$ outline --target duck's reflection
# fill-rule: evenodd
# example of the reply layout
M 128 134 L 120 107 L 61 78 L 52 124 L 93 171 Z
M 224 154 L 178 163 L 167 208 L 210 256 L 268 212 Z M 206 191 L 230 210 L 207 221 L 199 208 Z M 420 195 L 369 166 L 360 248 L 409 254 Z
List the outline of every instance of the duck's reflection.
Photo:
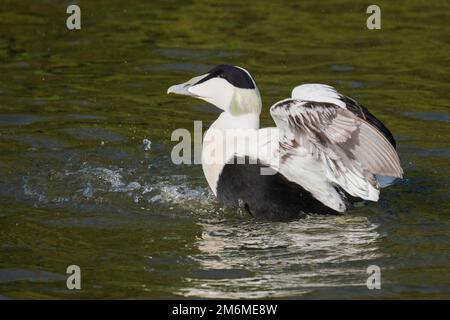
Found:
M 335 287 L 364 286 L 367 276 L 365 272 L 368 265 L 381 256 L 378 246 L 380 235 L 377 231 L 377 225 L 371 222 L 366 217 L 350 216 L 315 216 L 289 223 L 273 223 L 254 221 L 210 221 L 202 223 L 203 233 L 197 244 L 200 253 L 192 257 L 203 267 L 194 277 L 186 279 L 187 286 L 179 294 L 195 297 L 252 298 L 299 296 L 312 292 L 318 288 Z

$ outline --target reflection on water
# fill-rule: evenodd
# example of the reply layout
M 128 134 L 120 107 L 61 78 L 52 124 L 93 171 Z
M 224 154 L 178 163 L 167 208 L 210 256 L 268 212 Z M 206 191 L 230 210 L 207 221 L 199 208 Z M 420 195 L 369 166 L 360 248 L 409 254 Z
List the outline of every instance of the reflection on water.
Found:
M 219 298 L 254 298 L 300 296 L 320 287 L 332 287 L 365 286 L 366 268 L 373 260 L 382 257 L 378 247 L 380 235 L 377 231 L 378 226 L 364 217 L 342 216 L 321 217 L 316 215 L 291 223 L 235 222 L 216 223 L 212 222 L 201 223 L 203 236 L 196 241 L 200 253 L 191 257 L 201 264 L 201 270 L 195 278 L 187 279 L 188 286 L 179 292 L 185 296 Z

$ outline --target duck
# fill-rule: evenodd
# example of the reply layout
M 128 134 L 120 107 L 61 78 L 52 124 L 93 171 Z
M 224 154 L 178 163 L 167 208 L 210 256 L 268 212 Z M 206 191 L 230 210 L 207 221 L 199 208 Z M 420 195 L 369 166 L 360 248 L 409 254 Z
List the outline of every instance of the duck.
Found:
M 294 87 L 289 97 L 275 103 L 269 109 L 276 126 L 260 128 L 260 117 L 262 110 L 262 99 L 255 80 L 247 70 L 241 67 L 227 64 L 220 64 L 210 70 L 183 83 L 170 86 L 166 93 L 192 97 L 205 101 L 220 109 L 221 113 L 204 134 L 201 159 L 203 172 L 210 188 L 222 206 L 243 208 L 255 218 L 273 221 L 286 221 L 312 214 L 342 214 L 353 208 L 355 203 L 362 201 L 378 201 L 381 189 L 390 185 L 396 180 L 403 177 L 403 171 L 396 147 L 396 141 L 387 127 L 366 108 L 355 100 L 338 92 L 334 87 L 323 84 L 304 84 Z

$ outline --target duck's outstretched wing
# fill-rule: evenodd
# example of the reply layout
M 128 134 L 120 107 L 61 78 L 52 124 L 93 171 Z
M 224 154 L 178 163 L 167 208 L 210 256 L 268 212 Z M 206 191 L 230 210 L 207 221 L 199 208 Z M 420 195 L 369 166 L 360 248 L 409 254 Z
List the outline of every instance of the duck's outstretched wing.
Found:
M 315 85 L 308 85 L 313 86 L 315 90 L 306 91 L 304 87 L 299 90 L 293 92 L 294 98 L 285 99 L 273 105 L 270 110 L 272 116 L 279 130 L 279 138 L 281 159 L 280 170 L 286 177 L 300 184 L 325 204 L 338 211 L 345 211 L 344 203 L 338 202 L 332 186 L 339 186 L 352 196 L 358 197 L 368 200 L 377 201 L 379 194 L 379 186 L 375 175 L 401 177 L 403 173 L 398 156 L 392 143 L 382 130 L 365 118 L 346 108 L 346 104 L 335 90 L 329 86 Z M 321 174 L 326 177 L 328 183 L 316 183 Z M 305 170 L 305 166 L 309 166 L 311 171 Z M 301 95 L 302 91 L 310 93 Z
M 321 84 L 305 84 L 295 87 L 292 91 L 292 98 L 300 99 L 305 101 L 326 102 L 334 104 L 348 110 L 359 118 L 368 122 L 380 131 L 389 141 L 396 148 L 396 142 L 392 134 L 386 126 L 379 120 L 366 108 L 353 99 L 341 94 L 333 87 Z

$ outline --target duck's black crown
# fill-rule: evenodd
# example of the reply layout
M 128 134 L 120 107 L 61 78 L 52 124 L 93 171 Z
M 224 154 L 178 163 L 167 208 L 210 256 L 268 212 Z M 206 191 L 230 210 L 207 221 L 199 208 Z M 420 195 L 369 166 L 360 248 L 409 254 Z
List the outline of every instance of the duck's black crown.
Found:
M 203 78 L 195 84 L 199 84 L 207 81 L 213 78 L 223 78 L 227 80 L 231 84 L 236 87 L 246 89 L 255 89 L 255 83 L 249 73 L 242 69 L 231 65 L 224 64 L 220 64 L 209 71 L 207 76 Z

